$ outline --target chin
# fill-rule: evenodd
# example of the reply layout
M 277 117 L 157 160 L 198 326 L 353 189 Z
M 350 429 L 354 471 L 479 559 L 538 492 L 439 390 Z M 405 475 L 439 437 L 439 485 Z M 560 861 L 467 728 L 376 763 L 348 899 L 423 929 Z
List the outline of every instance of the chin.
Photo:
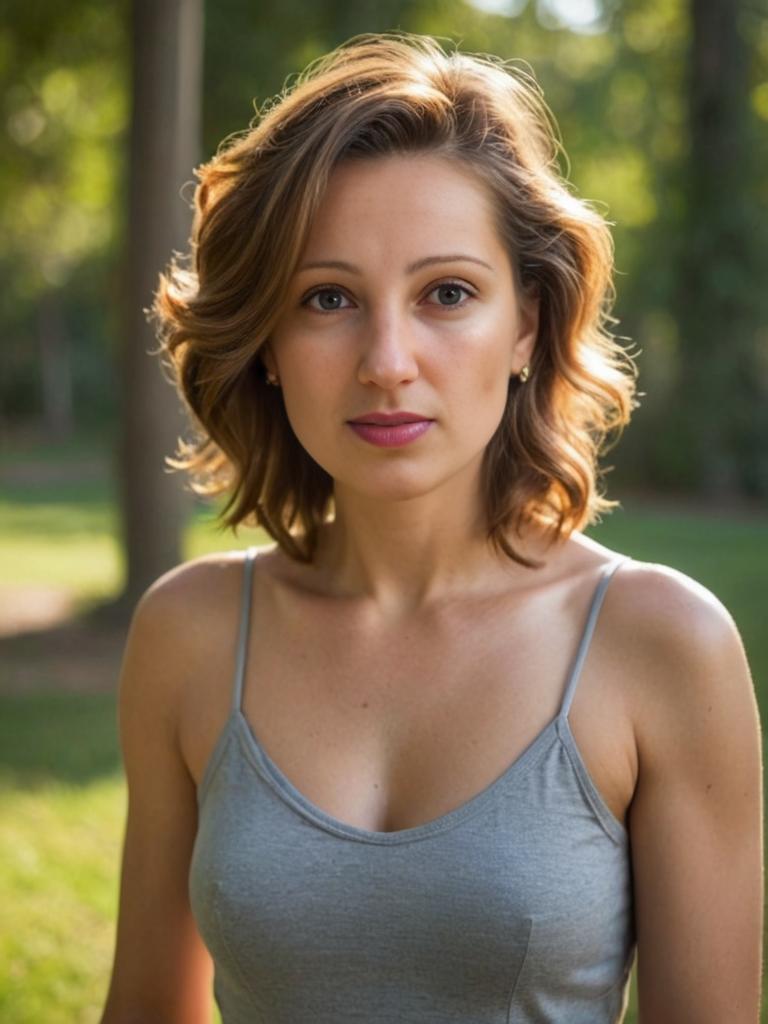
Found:
M 399 502 L 413 500 L 435 495 L 456 480 L 456 476 L 467 470 L 467 466 L 447 467 L 440 473 L 435 472 L 434 459 L 431 465 L 413 463 L 409 465 L 378 467 L 378 471 L 369 469 L 353 476 L 347 472 L 334 477 L 334 491 L 380 502 Z
M 395 503 L 413 500 L 428 496 L 434 489 L 423 482 L 410 484 L 406 482 L 374 485 L 370 482 L 344 481 L 336 484 L 335 491 L 365 499 L 382 503 Z

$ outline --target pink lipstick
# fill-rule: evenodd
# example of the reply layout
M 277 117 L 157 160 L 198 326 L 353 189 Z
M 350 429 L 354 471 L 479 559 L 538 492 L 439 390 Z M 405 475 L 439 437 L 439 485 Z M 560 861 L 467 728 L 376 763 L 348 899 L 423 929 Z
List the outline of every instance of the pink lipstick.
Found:
M 385 413 L 372 412 L 348 421 L 350 427 L 364 440 L 372 444 L 383 447 L 398 447 L 414 441 L 428 430 L 433 421 L 416 413 L 407 412 Z

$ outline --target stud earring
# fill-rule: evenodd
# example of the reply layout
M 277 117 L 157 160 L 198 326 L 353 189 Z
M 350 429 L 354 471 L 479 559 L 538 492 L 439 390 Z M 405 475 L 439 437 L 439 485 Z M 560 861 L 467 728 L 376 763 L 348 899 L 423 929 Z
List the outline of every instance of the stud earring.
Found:
M 268 371 L 267 370 L 266 377 L 267 383 L 274 386 L 279 386 L 279 378 L 275 375 Z
M 520 371 L 518 377 L 519 380 L 524 383 L 529 379 L 530 375 L 530 364 L 525 364 Z

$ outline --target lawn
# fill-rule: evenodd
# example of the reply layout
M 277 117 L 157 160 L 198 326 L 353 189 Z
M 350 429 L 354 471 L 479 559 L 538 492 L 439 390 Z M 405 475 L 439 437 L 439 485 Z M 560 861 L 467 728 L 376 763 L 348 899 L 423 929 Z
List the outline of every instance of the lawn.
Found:
M 10 693 L 0 674 L 0 863 L 0 1020 L 8 1024 L 94 1024 L 100 1017 L 111 963 L 125 799 L 115 721 L 114 675 L 102 679 L 101 692 L 63 692 L 59 665 L 43 662 L 44 683 L 25 693 Z M 78 607 L 116 592 L 122 572 L 109 474 L 99 468 L 98 455 L 90 473 L 82 473 L 83 451 L 75 447 L 57 454 L 55 478 L 44 452 L 35 473 L 35 453 L 26 453 L 23 474 L 6 458 L 0 461 L 0 595 L 8 596 L 35 586 L 69 593 Z M 710 588 L 730 610 L 744 638 L 761 707 L 768 702 L 768 633 L 764 628 L 768 566 L 768 525 L 758 519 L 629 501 L 587 533 L 603 543 L 640 559 L 674 566 Z M 215 531 L 210 509 L 199 506 L 185 533 L 185 556 L 262 541 L 259 535 L 245 530 L 236 541 Z M 28 658 L 34 663 L 39 647 L 30 633 Z M 636 1020 L 632 1007 L 625 1024 Z

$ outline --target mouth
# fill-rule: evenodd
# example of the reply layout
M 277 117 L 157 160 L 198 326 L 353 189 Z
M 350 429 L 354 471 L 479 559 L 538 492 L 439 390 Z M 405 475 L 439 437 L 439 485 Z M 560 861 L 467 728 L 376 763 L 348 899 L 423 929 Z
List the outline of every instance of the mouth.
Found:
M 417 418 L 405 419 L 401 417 L 391 418 L 382 423 L 377 421 L 370 417 L 347 422 L 351 429 L 362 441 L 381 448 L 399 448 L 410 444 L 429 431 L 434 421 L 421 417 Z
M 432 422 L 433 421 L 429 418 L 416 413 L 406 412 L 400 412 L 396 413 L 374 413 L 366 414 L 348 421 L 351 424 L 380 426 L 385 427 L 389 427 L 412 423 Z

